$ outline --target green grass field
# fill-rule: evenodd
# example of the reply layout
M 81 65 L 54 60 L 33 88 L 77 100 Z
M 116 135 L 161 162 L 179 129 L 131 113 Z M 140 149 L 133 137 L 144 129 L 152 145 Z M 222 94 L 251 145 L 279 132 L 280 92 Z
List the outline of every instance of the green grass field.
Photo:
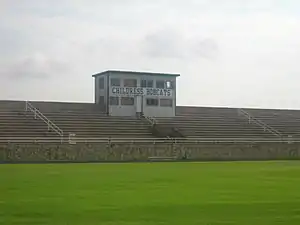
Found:
M 272 225 L 276 224 L 295 225 L 300 225 L 300 162 L 292 161 L 290 162 L 242 162 L 212 163 L 148 163 L 126 164 L 68 164 L 0 165 L 0 224 L 6 225 L 15 224 L 40 225 L 44 224 L 59 225 L 65 224 L 76 225 L 93 225 L 100 224 L 111 225 L 115 224 L 126 225 L 155 225 L 159 224 L 182 225 L 215 225 L 219 224 L 260 225 Z

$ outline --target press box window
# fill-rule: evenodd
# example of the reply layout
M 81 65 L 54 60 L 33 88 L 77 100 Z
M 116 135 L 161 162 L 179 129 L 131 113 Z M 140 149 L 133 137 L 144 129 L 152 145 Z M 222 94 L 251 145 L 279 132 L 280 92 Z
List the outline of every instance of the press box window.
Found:
M 111 96 L 109 99 L 110 103 L 110 105 L 119 105 L 119 97 L 115 97 Z
M 145 87 L 152 88 L 153 86 L 153 80 L 142 80 L 141 83 L 141 87 Z
M 120 86 L 120 79 L 116 78 L 111 78 L 111 86 Z
M 124 87 L 137 87 L 137 80 L 135 79 L 125 79 L 124 82 Z
M 156 80 L 156 88 L 164 89 L 165 88 L 165 84 L 164 86 L 165 82 L 163 81 L 158 80 L 157 82 Z
M 132 97 L 122 97 L 121 100 L 121 105 L 128 105 L 126 106 L 130 105 L 134 105 L 134 98 Z
M 172 107 L 173 105 L 173 100 L 171 99 L 160 99 L 160 106 L 165 107 Z
M 148 106 L 158 106 L 158 99 L 150 98 L 148 98 L 147 100 L 146 98 L 146 102 Z
M 156 88 L 167 89 L 173 89 L 173 82 L 171 81 L 156 81 Z
M 99 80 L 99 89 L 104 89 L 104 77 L 101 77 Z
M 167 81 L 165 82 L 166 86 L 165 88 L 169 89 L 173 89 L 173 82 L 171 81 Z

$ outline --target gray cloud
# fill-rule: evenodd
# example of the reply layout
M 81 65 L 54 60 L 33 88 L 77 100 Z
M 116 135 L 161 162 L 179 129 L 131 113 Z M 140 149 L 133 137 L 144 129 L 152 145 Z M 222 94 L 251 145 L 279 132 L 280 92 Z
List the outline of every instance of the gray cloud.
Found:
M 45 56 L 41 54 L 34 54 L 36 55 L 29 56 L 24 58 L 19 61 L 10 64 L 2 68 L 0 73 L 2 77 L 6 77 L 10 79 L 22 80 L 33 79 L 44 79 L 49 78 L 53 76 L 61 75 L 62 73 L 69 72 L 69 68 L 67 68 L 67 64 L 63 62 L 56 61 L 52 59 L 50 59 Z
M 186 44 L 183 36 L 178 33 L 171 30 L 165 30 L 163 31 L 158 31 L 154 33 L 150 34 L 145 37 L 144 44 L 144 49 L 143 53 L 144 53 L 148 56 L 153 57 L 174 58 L 181 58 L 185 57 L 184 46 Z
M 216 41 L 212 38 L 205 38 L 205 39 L 197 41 L 194 45 L 190 46 L 192 47 L 192 50 L 196 56 L 209 59 L 213 59 L 216 58 L 219 51 L 219 47 Z
M 1 52 L 1 56 L 7 55 L 5 56 L 8 57 L 15 57 L 15 54 L 18 52 L 22 52 L 27 48 L 25 43 L 29 44 L 27 43 L 31 40 L 28 40 L 27 36 L 15 29 L 3 28 L 0 27 L 0 40 Z
M 184 60 L 186 60 L 192 57 L 195 58 L 202 58 L 213 59 L 217 55 L 219 48 L 217 42 L 212 38 L 205 38 L 203 39 L 196 37 L 189 38 L 184 36 L 184 33 L 182 34 L 173 30 L 167 30 L 161 30 L 154 33 L 148 34 L 143 41 L 142 49 L 142 53 L 149 57 L 158 58 L 174 58 Z
M 88 2 L 81 0 L 51 0 L 35 1 L 1 0 L 0 5 L 0 81 L 1 85 L 0 94 L 2 98 L 77 101 L 93 101 L 93 81 L 90 74 L 108 69 L 142 70 L 164 72 L 178 72 L 182 74 L 178 83 L 178 104 L 201 105 L 280 107 L 300 108 L 300 104 L 298 100 L 296 84 L 300 82 L 298 61 L 300 54 L 300 15 L 297 11 L 300 3 L 295 0 L 278 1 L 268 0 L 227 0 L 200 0 L 196 1 L 162 0 L 145 1 L 135 0 L 101 1 L 92 0 Z

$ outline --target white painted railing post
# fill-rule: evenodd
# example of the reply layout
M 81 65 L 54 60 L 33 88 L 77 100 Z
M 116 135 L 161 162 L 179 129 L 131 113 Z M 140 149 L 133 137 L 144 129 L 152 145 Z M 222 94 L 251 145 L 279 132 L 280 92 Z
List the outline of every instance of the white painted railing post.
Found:
M 73 141 L 72 138 L 73 138 L 77 135 L 73 133 L 70 133 L 69 136 L 69 144 L 76 144 L 76 141 Z
M 288 135 L 287 141 L 288 139 L 288 144 L 292 144 L 293 142 L 293 136 L 292 135 Z
M 40 118 L 38 119 L 40 119 L 47 125 L 48 131 L 52 129 L 52 130 L 60 136 L 61 136 L 61 140 L 63 140 L 63 136 L 64 134 L 62 129 L 61 129 L 55 124 L 50 120 L 36 108 L 30 103 L 31 102 L 26 101 L 25 110 L 27 111 L 31 111 L 34 115 L 34 119 Z
M 245 116 L 248 120 L 249 124 L 252 122 L 256 124 L 262 128 L 263 128 L 264 131 L 268 131 L 279 137 L 282 137 L 282 134 L 274 128 L 270 126 L 262 121 L 254 117 L 249 113 L 246 111 L 242 109 L 239 109 L 239 112 Z
M 152 126 L 153 126 L 157 123 L 155 118 L 153 117 L 148 116 L 144 116 L 144 117 L 151 125 Z

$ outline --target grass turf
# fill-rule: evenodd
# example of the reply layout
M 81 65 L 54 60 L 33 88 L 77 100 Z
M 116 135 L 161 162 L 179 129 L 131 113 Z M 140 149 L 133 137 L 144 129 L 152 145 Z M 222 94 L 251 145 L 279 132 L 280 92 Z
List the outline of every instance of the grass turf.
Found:
M 19 165 L 0 165 L 0 224 L 6 225 L 25 224 L 31 225 L 38 224 L 60 225 L 64 224 L 77 225 L 91 225 L 100 224 L 111 225 L 115 224 L 124 225 L 155 225 L 159 224 L 186 225 L 211 225 L 228 224 L 249 225 L 300 224 L 300 162 L 293 161 L 291 162 L 243 162 L 221 163 L 173 163 L 107 164 L 51 164 Z

